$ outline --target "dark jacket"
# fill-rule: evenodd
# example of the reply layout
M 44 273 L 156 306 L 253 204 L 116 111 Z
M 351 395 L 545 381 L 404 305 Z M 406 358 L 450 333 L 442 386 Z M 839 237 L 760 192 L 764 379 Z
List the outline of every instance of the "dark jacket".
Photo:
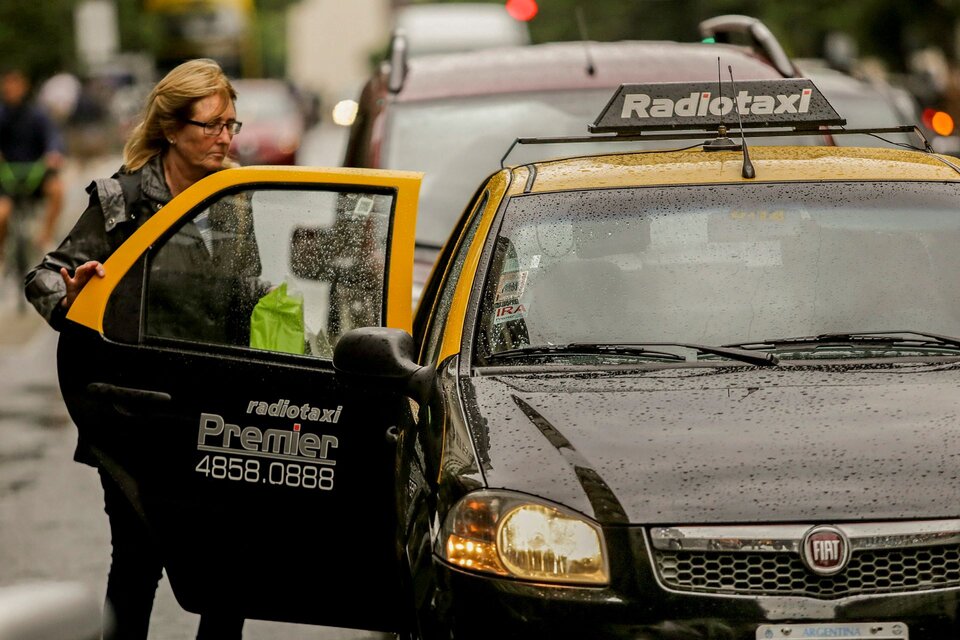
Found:
M 261 268 L 248 199 L 241 195 L 223 197 L 208 209 L 212 229 L 211 248 L 207 249 L 195 224 L 189 222 L 179 229 L 151 259 L 147 303 L 149 310 L 146 334 L 208 342 L 246 345 L 249 340 L 249 314 L 267 286 L 259 280 Z M 67 292 L 59 270 L 64 266 L 72 275 L 78 266 L 92 260 L 103 262 L 147 220 L 172 198 L 165 182 L 161 160 L 158 155 L 138 171 L 127 174 L 119 172 L 109 179 L 96 180 L 88 186 L 89 204 L 74 227 L 57 249 L 48 254 L 25 278 L 25 293 L 29 300 L 54 329 L 61 330 L 65 312 L 59 303 Z
M 64 146 L 62 138 L 53 122 L 41 108 L 29 101 L 15 106 L 0 104 L 0 154 L 7 162 L 34 162 L 50 152 L 64 152 Z
M 64 267 L 72 275 L 77 267 L 93 259 L 102 263 L 145 221 L 172 198 L 166 185 L 161 160 L 159 155 L 138 171 L 122 176 L 119 171 L 110 178 L 93 181 L 86 189 L 90 197 L 87 207 L 72 230 L 56 249 L 45 256 L 39 265 L 29 272 L 25 279 L 25 293 L 27 298 L 54 329 L 61 330 L 65 312 L 59 304 L 67 291 L 59 271 Z M 124 195 L 124 184 L 128 193 Z

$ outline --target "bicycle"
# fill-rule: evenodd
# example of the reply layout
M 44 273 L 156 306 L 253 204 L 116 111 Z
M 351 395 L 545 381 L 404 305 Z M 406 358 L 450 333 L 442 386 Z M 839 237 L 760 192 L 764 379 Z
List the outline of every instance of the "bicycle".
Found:
M 41 188 L 46 172 L 46 163 L 42 159 L 32 162 L 14 162 L 0 161 L 0 192 L 11 198 L 13 203 L 12 209 L 7 225 L 7 244 L 10 249 L 6 254 L 6 262 L 13 267 L 8 272 L 16 281 L 16 286 L 21 287 L 27 273 L 36 257 L 37 248 L 34 242 L 34 229 L 43 200 Z M 17 307 L 22 313 L 26 308 L 26 302 L 23 296 L 19 294 Z

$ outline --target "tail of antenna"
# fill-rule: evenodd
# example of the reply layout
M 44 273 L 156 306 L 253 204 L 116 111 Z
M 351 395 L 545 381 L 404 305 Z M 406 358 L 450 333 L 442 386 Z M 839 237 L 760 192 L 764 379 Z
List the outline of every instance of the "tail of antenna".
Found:
M 728 64 L 728 70 L 733 90 L 733 105 L 737 115 L 741 138 L 741 144 L 743 152 L 743 156 L 742 177 L 746 179 L 752 179 L 756 177 L 755 169 L 750 159 L 747 145 L 745 141 L 745 137 L 742 123 L 742 119 L 739 108 L 738 95 L 732 71 L 732 66 Z

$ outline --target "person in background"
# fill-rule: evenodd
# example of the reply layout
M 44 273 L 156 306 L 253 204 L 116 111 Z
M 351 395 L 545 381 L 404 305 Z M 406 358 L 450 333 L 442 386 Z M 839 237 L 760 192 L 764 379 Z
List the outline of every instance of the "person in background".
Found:
M 48 250 L 53 239 L 63 202 L 63 183 L 58 173 L 62 165 L 64 149 L 61 135 L 54 122 L 38 104 L 29 99 L 30 82 L 23 70 L 13 68 L 0 71 L 0 161 L 14 163 L 32 163 L 42 160 L 46 167 L 46 173 L 40 187 L 42 194 L 46 201 L 45 215 L 36 243 L 42 250 Z M 0 191 L 0 254 L 5 244 L 7 227 L 14 203 L 10 196 Z
M 215 61 L 199 58 L 176 67 L 154 87 L 148 98 L 142 121 L 133 129 L 124 149 L 123 165 L 113 177 L 94 181 L 87 189 L 90 195 L 89 205 L 65 240 L 26 276 L 26 296 L 54 329 L 61 329 L 68 309 L 90 279 L 105 276 L 103 262 L 140 226 L 171 199 L 202 178 L 225 167 L 232 137 L 240 131 L 235 108 L 236 91 Z M 164 565 L 150 531 L 123 490 L 125 479 L 109 472 L 80 435 L 75 460 L 98 467 L 104 491 L 105 507 L 111 526 L 112 556 L 106 595 L 115 619 L 114 632 L 108 637 L 117 640 L 141 640 L 146 639 L 155 592 Z M 196 638 L 203 640 L 241 638 L 244 619 L 225 613 L 203 613 Z M 261 270 L 252 233 L 237 239 L 232 250 L 248 257 L 245 268 L 231 264 L 230 269 L 247 269 L 245 275 L 255 278 Z M 202 237 L 204 232 L 200 225 L 200 215 L 195 222 Z M 202 243 L 196 250 L 205 253 Z

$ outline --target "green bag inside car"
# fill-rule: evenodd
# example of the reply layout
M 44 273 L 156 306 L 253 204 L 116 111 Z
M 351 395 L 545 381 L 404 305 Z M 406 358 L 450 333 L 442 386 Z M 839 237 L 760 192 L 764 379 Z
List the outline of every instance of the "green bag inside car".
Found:
M 304 306 L 302 294 L 287 294 L 287 283 L 284 282 L 261 298 L 255 306 L 250 318 L 250 344 L 252 348 L 298 354 L 305 354 L 304 326 Z

